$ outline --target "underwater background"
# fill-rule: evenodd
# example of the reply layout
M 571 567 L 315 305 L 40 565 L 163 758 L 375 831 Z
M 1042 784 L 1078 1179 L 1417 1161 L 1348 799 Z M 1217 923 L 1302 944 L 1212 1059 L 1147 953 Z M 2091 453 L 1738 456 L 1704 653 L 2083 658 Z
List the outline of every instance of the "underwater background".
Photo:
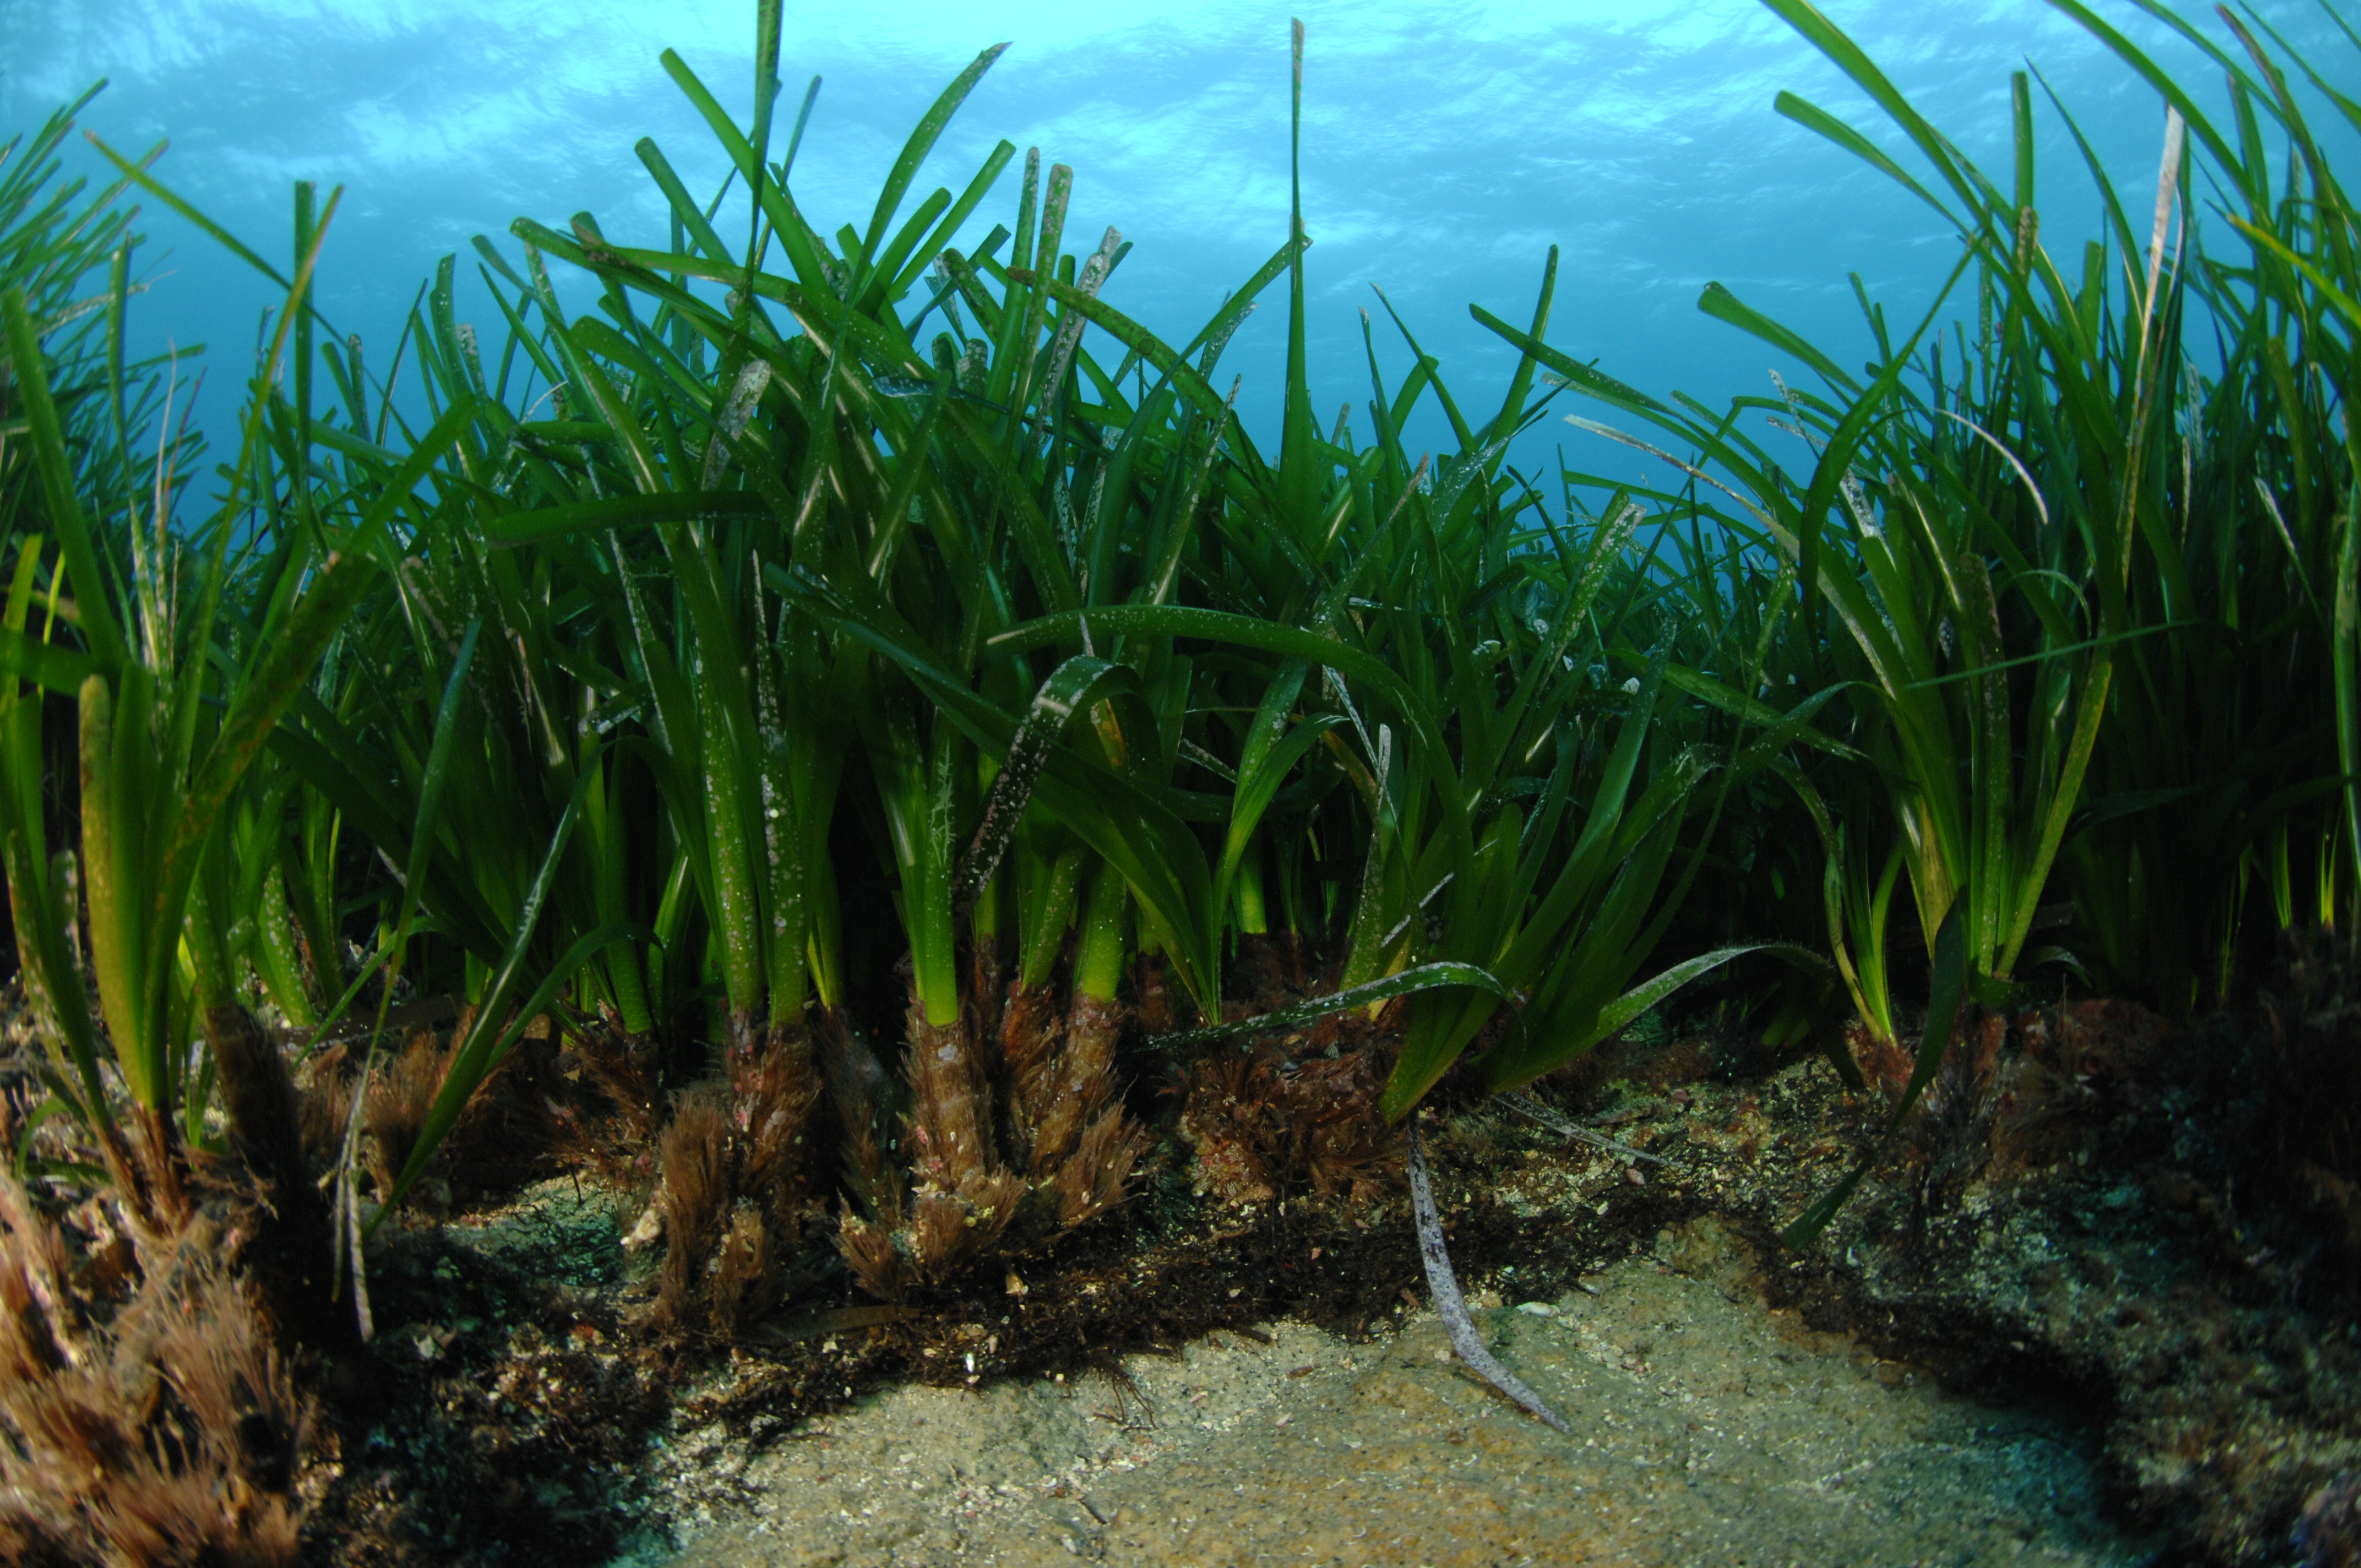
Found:
M 905 9 L 880 22 L 737 0 L 706 12 L 1 8 L 0 303 L 0 1563 L 150 1565 L 810 1562 L 697 1534 L 952 1541 L 890 1561 L 972 1559 L 1000 1506 L 1146 1563 L 1249 1561 L 1322 1504 L 1355 1562 L 1507 1561 L 1533 1541 L 1683 1540 L 1682 1563 L 2078 1562 L 2338 1568 L 2361 1561 L 2361 205 L 2346 194 L 2361 31 L 2335 3 L 2176 15 L 2160 0 L 1993 8 L 1311 12 L 1121 15 Z M 1017 1448 L 990 1455 L 892 1390 L 915 1383 L 999 1403 Z M 790 1435 L 844 1485 L 768 1470 L 801 1518 L 748 1510 L 760 1448 Z M 1259 1442 L 1149 1453 L 1155 1398 L 1191 1433 L 1251 1418 Z M 211 345 L 197 400 L 161 346 Z M 1996 1404 L 1935 1413 L 1914 1379 Z M 1126 1369 L 1180 1346 L 1184 1382 Z
M 1358 317 L 1381 286 L 1450 380 L 1491 386 L 1513 369 L 1513 350 L 1468 319 L 1470 301 L 1521 322 L 1552 244 L 1564 247 L 1553 341 L 1650 394 L 1766 395 L 1770 350 L 1695 309 L 1701 286 L 1715 279 L 1850 366 L 1872 346 L 1848 274 L 1897 318 L 1916 319 L 1958 254 L 1949 226 L 1878 172 L 1771 110 L 1774 93 L 1791 89 L 1897 148 L 1903 140 L 1832 65 L 1753 0 L 1470 5 L 915 2 L 884 8 L 790 4 L 781 49 L 787 114 L 813 74 L 825 79 L 794 173 L 798 201 L 822 232 L 859 220 L 912 122 L 980 48 L 1012 41 L 921 170 L 918 187 L 962 181 L 1000 137 L 1077 170 L 1070 234 L 1086 249 L 1110 224 L 1137 246 L 1109 285 L 1109 302 L 1168 339 L 1185 340 L 1286 236 L 1289 17 L 1306 21 L 1304 177 L 1314 408 L 1368 396 Z M 201 210 L 271 258 L 285 251 L 291 181 L 347 187 L 316 288 L 326 318 L 382 352 L 441 255 L 459 252 L 459 319 L 495 319 L 467 242 L 484 233 L 514 257 L 510 221 L 591 211 L 619 244 L 662 246 L 666 212 L 631 148 L 652 136 L 702 196 L 719 188 L 726 165 L 655 56 L 674 47 L 738 117 L 751 113 L 741 0 L 670 4 L 0 0 L 0 126 L 27 127 L 103 76 L 112 83 L 80 122 L 126 154 L 171 138 L 160 174 Z M 2163 126 L 2162 102 L 2071 19 L 2033 0 L 1948 4 L 1831 4 L 1828 9 L 1925 114 L 1987 169 L 2008 164 L 2007 74 L 2029 61 L 2077 117 L 2121 191 L 2152 191 Z M 197 412 L 220 451 L 272 289 L 241 262 L 149 202 L 145 266 L 159 287 L 132 315 L 135 355 L 203 342 L 216 368 Z M 2069 134 L 2046 102 L 2037 111 L 2045 244 L 2067 256 L 2097 233 L 2098 202 Z M 1246 428 L 1276 442 L 1284 312 L 1262 309 L 1230 348 Z M 2219 75 L 2164 25 L 2125 5 L 2103 14 L 2216 112 Z M 1588 471 L 1641 477 L 1645 461 L 1552 420 L 1521 440 L 1519 466 L 1546 472 L 1550 443 Z M 2268 4 L 2258 13 L 2307 59 L 2340 59 L 2336 25 L 2318 5 Z M 1013 167 L 960 237 L 971 247 L 1015 202 Z M 1414 450 L 1449 444 L 1431 400 L 1405 437 Z M 1380 330 L 1376 351 L 1390 382 L 1409 367 L 1398 334 Z M 596 290 L 568 269 L 557 288 L 578 309 Z M 104 168 L 77 137 L 69 168 Z M 2332 115 L 2321 126 L 2332 159 L 2343 147 Z

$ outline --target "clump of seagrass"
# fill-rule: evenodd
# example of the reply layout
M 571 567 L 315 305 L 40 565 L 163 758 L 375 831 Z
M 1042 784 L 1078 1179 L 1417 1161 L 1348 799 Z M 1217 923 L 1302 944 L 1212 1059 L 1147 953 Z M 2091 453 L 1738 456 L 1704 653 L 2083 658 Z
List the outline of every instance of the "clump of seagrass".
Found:
M 557 1080 L 589 1092 L 574 1094 L 569 1102 L 548 1101 L 554 1124 L 553 1151 L 569 1166 L 587 1158 L 616 1176 L 633 1165 L 644 1166 L 655 1136 L 657 1113 L 661 1102 L 653 1039 L 596 1025 L 572 1039 L 551 1063 Z
M 808 1042 L 800 1032 L 774 1031 L 758 1050 L 733 1050 L 729 1078 L 693 1086 L 676 1097 L 672 1119 L 656 1141 L 662 1181 L 653 1208 L 667 1247 L 652 1320 L 658 1326 L 730 1339 L 781 1303 L 793 1287 L 807 1204 L 811 1121 L 819 1095 Z
M 849 1162 L 860 1162 L 850 1175 L 856 1192 L 867 1191 L 867 1214 L 847 1211 L 840 1225 L 840 1250 L 863 1288 L 887 1299 L 896 1298 L 911 1284 L 939 1282 L 994 1249 L 1028 1190 L 1024 1176 L 1002 1163 L 994 1131 L 990 1092 L 966 1015 L 945 1026 L 929 1023 L 915 1002 L 909 1012 L 905 1076 L 911 1100 L 899 1141 L 906 1156 L 910 1184 L 906 1196 L 897 1178 L 854 1133 L 864 1128 L 873 1140 L 880 1116 L 875 1102 L 840 1092 L 840 1112 L 846 1124 Z M 883 1076 L 860 1064 L 846 1075 L 849 1081 L 874 1083 Z M 849 1038 L 842 1049 L 849 1058 L 865 1047 Z
M 357 1064 L 346 1045 L 336 1044 L 315 1053 L 295 1072 L 300 1135 L 307 1163 L 314 1169 L 326 1169 L 339 1159 L 345 1136 L 346 1122 L 351 1109 L 350 1072 Z
M 588 1165 L 620 1181 L 648 1169 L 658 1100 L 649 1041 L 625 1036 L 594 1024 L 585 1033 L 526 1037 L 478 1084 L 430 1161 L 424 1192 L 430 1206 L 442 1195 L 445 1179 L 495 1189 Z M 465 1014 L 449 1036 L 421 1031 L 375 1057 L 365 1090 L 358 1081 L 367 1056 L 347 1044 L 332 1045 L 305 1065 L 298 1105 L 302 1148 L 315 1169 L 335 1163 L 357 1098 L 360 1120 L 357 1153 L 379 1193 L 389 1192 L 411 1157 L 454 1057 L 454 1040 L 467 1028 Z
M 371 1059 L 343 1046 L 331 1047 L 308 1064 L 302 1089 L 299 1114 L 303 1145 L 315 1166 L 332 1167 L 340 1157 L 347 1116 L 357 1113 L 359 1124 L 357 1153 L 380 1196 L 390 1193 L 412 1154 L 452 1057 L 448 1046 L 432 1034 L 421 1032 Z M 480 1085 L 438 1154 L 434 1169 L 449 1166 L 448 1151 L 478 1121 L 489 1087 Z M 448 1197 L 439 1179 L 426 1187 L 427 1193 Z
M 909 1014 L 905 1074 L 911 1105 L 901 1127 L 910 1181 L 906 1195 L 879 1150 L 884 1074 L 861 1043 L 845 1035 L 830 1057 L 845 1136 L 847 1178 L 857 1200 L 840 1225 L 840 1249 L 862 1288 L 890 1300 L 914 1285 L 943 1281 L 1005 1246 L 1073 1230 L 1117 1203 L 1149 1140 L 1122 1104 L 1114 1059 L 1125 1016 L 1117 1000 L 1078 993 L 1060 1017 L 1052 987 L 1011 986 L 999 1014 L 998 1042 L 1008 1091 L 1005 1125 L 997 1114 L 972 1008 L 949 1026 L 930 1023 L 914 1003 Z
M 64 1232 L 38 1209 L 7 1160 L 0 1160 L 0 1560 L 34 1568 L 214 1563 L 251 1568 L 296 1563 L 302 1505 L 293 1489 L 311 1426 L 311 1409 L 296 1395 L 253 1284 L 232 1275 L 222 1259 L 232 1249 L 215 1222 L 183 1203 L 155 1204 L 158 1190 L 181 1191 L 177 1181 L 113 1188 L 107 1202 L 136 1258 L 126 1300 L 78 1289 Z
M 1118 1002 L 1081 992 L 1073 997 L 1060 1030 L 1031 996 L 1013 996 L 1003 1023 L 1002 1041 L 1014 1089 L 1013 1118 L 1018 1154 L 1034 1182 L 1047 1184 L 1060 1230 L 1072 1229 L 1119 1201 L 1129 1175 L 1147 1148 L 1147 1134 L 1125 1112 L 1115 1070 L 1115 1052 L 1125 1020 Z M 1161 983 L 1160 965 L 1151 970 Z
M 1266 1043 L 1250 1053 L 1222 1046 L 1191 1069 L 1180 1129 L 1196 1148 L 1199 1190 L 1232 1205 L 1264 1202 L 1308 1189 L 1318 1195 L 1368 1200 L 1393 1189 L 1404 1167 L 1400 1137 L 1378 1113 L 1378 1102 L 1391 1065 L 1386 1050 L 1370 1044 L 1330 1057 L 1304 1049 L 1310 1041 Z
M 389 1054 L 377 1068 L 361 1095 L 362 1133 L 361 1154 L 380 1197 L 392 1191 L 400 1173 L 411 1158 L 434 1098 L 447 1071 L 451 1053 L 431 1036 L 423 1033 L 412 1036 L 400 1050 Z

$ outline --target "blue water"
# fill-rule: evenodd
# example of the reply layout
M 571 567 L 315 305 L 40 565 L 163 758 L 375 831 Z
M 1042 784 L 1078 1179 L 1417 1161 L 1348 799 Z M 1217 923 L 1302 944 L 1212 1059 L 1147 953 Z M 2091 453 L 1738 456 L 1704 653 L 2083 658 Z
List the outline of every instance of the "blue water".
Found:
M 1383 286 L 1477 421 L 1496 406 L 1514 354 L 1468 318 L 1470 301 L 1522 323 L 1552 243 L 1564 250 L 1550 341 L 1646 390 L 1721 400 L 1797 367 L 1694 308 L 1703 283 L 1717 279 L 1853 364 L 1871 345 L 1846 275 L 1856 271 L 1896 320 L 1924 311 L 1958 251 L 1949 226 L 1909 194 L 1771 109 L 1783 87 L 1838 110 L 1923 171 L 1859 92 L 1773 15 L 1747 0 L 1411 5 L 1306 0 L 1304 177 L 1314 386 L 1323 425 L 1370 395 L 1358 312 L 1369 308 L 1389 386 L 1411 361 L 1370 290 Z M 655 57 L 674 47 L 743 121 L 752 104 L 752 3 L 425 0 L 0 0 L 0 135 L 26 128 L 102 75 L 113 82 L 81 122 L 126 154 L 170 137 L 162 178 L 284 269 L 292 180 L 345 186 L 318 287 L 322 309 L 383 370 L 414 291 L 445 252 L 462 256 L 459 316 L 498 337 L 467 243 L 527 214 L 556 227 L 587 208 L 618 243 L 664 246 L 665 209 L 631 148 L 650 134 L 700 194 L 716 190 L 726 164 Z M 914 193 L 963 183 L 1000 137 L 1020 150 L 967 239 L 1013 214 L 1025 147 L 1077 170 L 1067 247 L 1086 253 L 1110 224 L 1137 244 L 1105 297 L 1171 339 L 1184 340 L 1287 235 L 1289 10 L 1279 4 L 960 0 L 854 5 L 789 2 L 782 68 L 787 113 L 813 73 L 826 79 L 793 180 L 800 205 L 825 230 L 867 221 L 875 189 L 917 117 L 980 47 L 1013 40 L 930 158 Z M 1874 5 L 1832 0 L 1828 8 L 1924 111 L 2004 185 L 2008 177 L 2008 72 L 2030 58 L 2074 111 L 2137 215 L 2152 202 L 2164 115 L 2160 100 L 2072 20 L 2028 0 Z M 198 408 L 218 444 L 226 433 L 273 286 L 150 201 L 140 346 L 204 342 L 213 374 Z M 2043 236 L 2070 275 L 2098 212 L 2072 141 L 2037 88 Z M 1257 438 L 1274 439 L 1285 342 L 1282 287 L 1235 339 L 1224 367 L 1246 377 L 1239 407 Z M 2262 15 L 2352 90 L 2356 58 L 2317 6 L 2269 3 Z M 2218 72 L 2137 9 L 2097 0 L 2108 19 L 2218 104 Z M 1553 420 L 1519 454 L 1539 468 L 1559 441 L 1576 466 L 1631 473 L 1620 451 Z M 1448 440 L 1431 411 L 1412 444 Z

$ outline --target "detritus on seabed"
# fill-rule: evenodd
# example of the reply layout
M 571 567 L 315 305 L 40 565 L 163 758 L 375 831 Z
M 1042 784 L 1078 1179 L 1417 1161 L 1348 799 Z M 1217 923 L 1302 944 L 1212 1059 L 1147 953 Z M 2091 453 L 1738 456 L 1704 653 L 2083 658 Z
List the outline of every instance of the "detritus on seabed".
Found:
M 2004 1402 L 2040 1387 L 2083 1412 L 2102 1457 L 2090 1472 L 2072 1431 L 2038 1409 L 1981 1417 L 1947 1464 L 2008 1496 L 2026 1475 L 2064 1464 L 2190 1563 L 2285 1563 L 2301 1507 L 2346 1468 L 2357 1395 L 2349 1354 L 2293 1252 L 2257 1256 L 2291 1222 L 2227 1209 L 2215 1176 L 2238 1113 L 2205 1097 L 2152 1020 L 2112 1004 L 2079 1004 L 2008 1020 L 1943 1083 L 1913 1136 L 1813 1251 L 1789 1255 L 1772 1237 L 1844 1168 L 1872 1124 L 1872 1100 L 1847 1093 L 1817 1059 L 1735 1082 L 1692 1043 L 1609 1049 L 1561 1113 L 1670 1164 L 1638 1166 L 1483 1105 L 1428 1120 L 1438 1204 L 1459 1271 L 1504 1359 L 1570 1417 L 1582 1443 L 1615 1442 L 1546 1364 L 1661 1367 L 1674 1339 L 1578 1333 L 1598 1276 L 1624 1264 L 1650 1290 L 1689 1279 L 1734 1313 L 1730 1337 L 1850 1332 L 1857 1344 L 1824 1363 L 1764 1340 L 1751 1368 L 1730 1350 L 1743 1396 L 1697 1453 L 1756 1455 L 1802 1442 L 1828 1411 L 1819 1372 L 1858 1360 L 1875 1382 L 1941 1381 Z M 1043 1252 L 896 1305 L 834 1299 L 788 1308 L 729 1346 L 644 1344 L 629 1329 L 635 1288 L 617 1240 L 635 1212 L 621 1195 L 545 1181 L 511 1210 L 401 1239 L 381 1266 L 382 1360 L 407 1363 L 367 1453 L 346 1446 L 343 1477 L 309 1532 L 340 1562 L 399 1560 L 363 1543 L 373 1508 L 391 1538 L 436 1524 L 432 1558 L 559 1562 L 723 1527 L 753 1530 L 778 1491 L 741 1478 L 834 1452 L 842 1486 L 889 1486 L 901 1462 L 820 1443 L 859 1410 L 940 1398 L 913 1386 L 961 1391 L 944 1409 L 1071 1392 L 1108 1443 L 1148 1418 L 1172 1431 L 1174 1395 L 1157 1381 L 1211 1356 L 1259 1356 L 1261 1335 L 1316 1334 L 1330 1350 L 1289 1364 L 1369 1368 L 1425 1334 L 1419 1255 L 1400 1196 L 1295 1194 L 1240 1204 L 1198 1190 L 1166 1146 L 1123 1208 Z M 1441 1364 L 1433 1433 L 1390 1448 L 1390 1486 L 1455 1485 L 1467 1456 L 1447 1433 L 1478 1431 L 1543 1465 L 1544 1430 Z M 1861 1498 L 1867 1475 L 1839 1467 L 1808 1477 L 1744 1483 Z M 1637 1464 L 1596 1484 L 1644 1500 L 1671 1472 Z M 1400 1423 L 1378 1409 L 1347 1433 L 1366 1445 Z M 1916 1486 L 1925 1477 L 1894 1456 L 1875 1464 Z M 1356 1451 L 1319 1486 L 1371 1463 Z M 1987 1519 L 1980 1541 L 2024 1540 Z M 1208 1491 L 1198 1528 L 1226 1508 Z M 1520 1302 L 1572 1310 L 1546 1321 Z
M 1817 1321 L 1843 1322 L 1933 1360 L 1953 1377 L 1974 1384 L 2038 1371 L 2085 1390 L 2106 1409 L 2105 1456 L 2111 1486 L 2130 1516 L 2166 1531 L 2192 1562 L 2350 1563 L 2361 1541 L 2354 1477 L 2361 1468 L 2361 1346 L 2356 1344 L 2353 1188 L 2325 1166 L 2322 1149 L 2289 1131 L 2351 1116 L 2355 1098 L 2315 1072 L 2276 1079 L 2269 1064 L 2287 1053 L 2359 1044 L 2353 1004 L 2323 997 L 2296 964 L 2282 966 L 2279 992 L 2193 1028 L 2176 1028 L 2128 1003 L 2088 1002 L 1989 1022 L 1985 1049 L 1955 1054 L 1907 1158 L 1859 1198 L 1794 1278 L 1791 1293 Z

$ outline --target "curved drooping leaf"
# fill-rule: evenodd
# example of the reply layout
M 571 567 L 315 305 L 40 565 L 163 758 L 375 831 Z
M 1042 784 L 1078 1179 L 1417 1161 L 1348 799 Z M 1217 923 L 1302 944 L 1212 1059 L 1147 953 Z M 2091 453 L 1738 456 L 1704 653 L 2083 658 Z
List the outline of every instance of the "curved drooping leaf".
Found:
M 1448 1256 L 1440 1215 L 1433 1197 L 1421 1135 L 1414 1123 L 1408 1130 L 1408 1171 L 1411 1190 L 1413 1217 L 1432 1299 L 1462 1360 L 1506 1396 L 1552 1429 L 1570 1437 L 1572 1429 L 1561 1416 L 1497 1359 L 1469 1314 Z
M 1148 1037 L 1148 1047 L 1170 1053 L 1191 1052 L 1222 1040 L 1287 1031 L 1351 1007 L 1369 1005 L 1400 996 L 1447 987 L 1476 989 L 1513 1005 L 1515 993 L 1481 967 L 1459 962 L 1439 961 L 1420 965 L 1290 1007 L 1247 1018 Z

